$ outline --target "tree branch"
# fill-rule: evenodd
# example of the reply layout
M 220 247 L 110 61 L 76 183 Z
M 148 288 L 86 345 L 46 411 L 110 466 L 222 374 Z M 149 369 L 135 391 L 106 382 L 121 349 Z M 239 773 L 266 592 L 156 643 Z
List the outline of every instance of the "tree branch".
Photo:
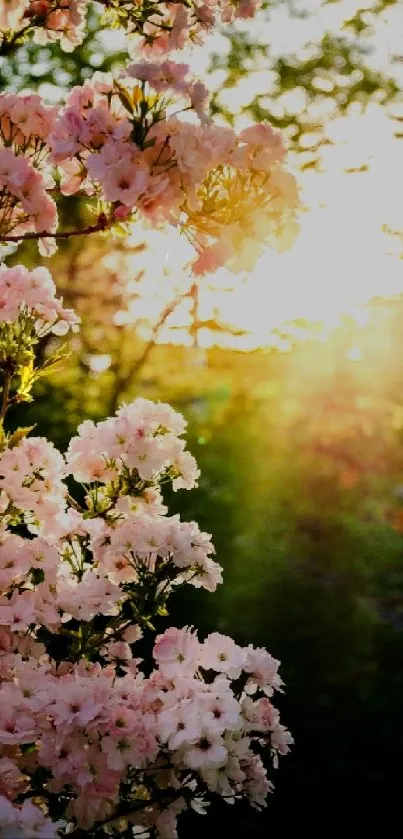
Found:
M 83 228 L 53 233 L 45 231 L 39 232 L 30 232 L 19 235 L 8 235 L 0 236 L 0 242 L 18 242 L 28 240 L 36 240 L 48 238 L 61 239 L 68 239 L 72 237 L 91 234 L 103 231 L 109 228 L 113 222 L 107 218 L 105 214 L 101 214 L 98 219 L 97 223 Z
M 8 408 L 9 404 L 9 399 L 12 377 L 12 371 L 9 369 L 4 369 L 3 373 L 4 375 L 4 379 L 2 391 L 2 396 L 0 412 L 0 425 L 2 424 Z
M 29 33 L 29 31 L 32 27 L 32 23 L 29 23 L 28 25 L 19 30 L 14 32 L 8 40 L 4 35 L 0 45 L 0 57 L 5 57 L 16 47 L 20 46 L 23 41 L 19 44 L 18 41 L 24 38 L 25 35 Z
M 159 332 L 165 324 L 167 319 L 173 312 L 182 300 L 189 296 L 191 292 L 188 291 L 184 292 L 180 292 L 171 302 L 167 304 L 160 317 L 153 328 L 151 336 L 142 353 L 139 357 L 133 364 L 127 378 L 127 383 L 135 376 L 136 376 L 141 368 L 145 363 L 154 345 Z
M 156 338 L 169 317 L 174 311 L 181 301 L 191 295 L 193 286 L 192 288 L 184 292 L 180 292 L 164 309 L 160 317 L 153 327 L 151 335 L 142 352 L 138 358 L 134 360 L 127 374 L 119 376 L 117 372 L 115 375 L 115 386 L 111 398 L 111 413 L 115 412 L 118 406 L 118 400 L 121 394 L 125 389 L 138 375 L 148 358 L 155 345 Z
M 167 805 L 177 798 L 183 795 L 183 789 L 180 793 L 176 790 L 166 790 L 161 792 L 162 794 L 161 801 L 150 800 L 134 802 L 131 806 L 126 804 L 116 810 L 114 814 L 105 819 L 100 822 L 95 823 L 92 829 L 97 836 L 104 826 L 110 824 L 115 821 L 132 815 L 137 812 L 152 806 L 157 803 L 161 805 Z M 88 832 L 78 828 L 68 834 L 68 839 L 86 839 Z

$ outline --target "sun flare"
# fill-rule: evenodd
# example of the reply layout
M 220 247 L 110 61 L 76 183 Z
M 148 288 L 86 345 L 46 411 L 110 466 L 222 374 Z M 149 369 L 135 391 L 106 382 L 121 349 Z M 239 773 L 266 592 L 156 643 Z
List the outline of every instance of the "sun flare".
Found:
M 198 345 L 206 347 L 216 344 L 248 350 L 269 345 L 273 339 L 273 331 L 285 322 L 300 318 L 322 322 L 325 331 L 335 326 L 343 313 L 358 313 L 374 296 L 389 296 L 403 292 L 403 264 L 400 258 L 401 242 L 386 234 L 384 228 L 399 229 L 403 221 L 403 202 L 396 180 L 402 144 L 388 135 L 388 120 L 375 108 L 364 116 L 352 116 L 332 126 L 338 137 L 338 145 L 330 148 L 326 157 L 326 171 L 309 173 L 299 176 L 305 210 L 301 215 L 301 233 L 291 250 L 280 255 L 265 251 L 251 275 L 234 275 L 225 269 L 202 279 L 199 286 L 199 316 L 203 322 L 215 317 L 246 334 L 235 336 L 202 328 L 198 335 Z M 168 301 L 174 290 L 187 289 L 192 280 L 182 266 L 191 256 L 187 244 L 170 232 L 168 236 L 157 232 L 142 258 L 147 275 L 148 297 L 135 304 L 129 317 L 134 321 L 138 316 L 155 318 L 163 303 Z M 159 342 L 190 343 L 188 328 L 191 316 L 188 300 L 174 311 L 159 335 Z M 351 173 L 357 157 L 368 162 L 368 168 Z M 133 267 L 139 265 L 137 253 L 133 258 Z M 154 277 L 151 293 L 150 274 Z M 164 281 L 157 279 L 162 272 Z
M 357 104 L 344 116 L 332 117 L 326 125 L 328 144 L 323 147 L 321 170 L 300 171 L 300 155 L 291 156 L 291 166 L 299 181 L 304 210 L 301 214 L 301 234 L 290 251 L 280 255 L 270 252 L 263 253 L 252 273 L 234 275 L 224 269 L 200 280 L 198 304 L 200 321 L 218 320 L 244 333 L 238 335 L 201 328 L 197 333 L 198 346 L 208 347 L 214 344 L 248 350 L 273 344 L 273 332 L 284 323 L 299 318 L 320 322 L 325 334 L 335 326 L 344 313 L 353 314 L 359 320 L 366 305 L 375 297 L 403 293 L 402 241 L 385 233 L 385 228 L 396 231 L 403 229 L 403 198 L 396 173 L 402 171 L 402 140 L 395 137 L 396 126 L 386 113 L 382 104 L 375 101 L 364 110 Z M 192 281 L 183 266 L 191 256 L 186 244 L 171 232 L 167 236 L 155 234 L 150 252 L 144 254 L 149 285 L 153 276 L 153 290 L 141 304 L 141 316 L 155 321 L 162 306 L 172 298 L 173 290 L 187 289 Z M 314 41 L 328 29 L 336 30 L 363 5 L 356 0 L 345 0 L 336 4 L 318 5 L 318 15 L 285 20 L 285 8 L 275 8 L 269 22 L 273 50 L 299 50 L 310 37 Z M 398 21 L 401 10 L 392 7 L 386 15 L 370 59 L 374 68 L 388 73 L 392 54 L 399 53 Z M 223 89 L 219 96 L 233 109 L 250 99 L 250 92 L 270 90 L 270 71 L 263 68 L 235 87 Z M 168 319 L 158 338 L 159 342 L 190 344 L 195 338 L 188 335 L 192 309 L 186 299 Z M 192 66 L 199 76 L 208 70 L 208 51 L 204 48 L 191 55 Z M 284 107 L 292 109 L 304 108 L 299 89 L 285 94 Z M 226 49 L 222 35 L 214 35 L 209 42 L 210 50 Z M 221 70 L 209 75 L 209 87 L 219 89 L 222 83 Z M 248 123 L 248 119 L 240 114 L 235 125 L 242 130 Z M 134 321 L 140 310 L 138 301 L 128 317 Z M 403 82 L 403 64 L 392 70 Z M 259 27 L 258 23 L 248 21 L 248 28 Z M 143 331 L 146 338 L 151 328 L 145 326 Z

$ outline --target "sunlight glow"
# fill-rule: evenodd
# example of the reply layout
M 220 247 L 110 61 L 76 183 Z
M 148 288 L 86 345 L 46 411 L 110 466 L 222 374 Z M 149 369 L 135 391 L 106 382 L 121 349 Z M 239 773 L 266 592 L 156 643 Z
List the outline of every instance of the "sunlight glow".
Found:
M 207 329 L 199 330 L 198 346 L 208 347 L 212 343 L 246 349 L 273 344 L 273 330 L 294 318 L 304 318 L 323 323 L 324 337 L 336 325 L 343 313 L 354 313 L 358 325 L 365 322 L 365 305 L 375 296 L 388 296 L 403 292 L 403 266 L 396 243 L 381 230 L 386 223 L 393 229 L 403 228 L 403 199 L 396 177 L 403 154 L 402 143 L 391 136 L 390 124 L 379 107 L 374 107 L 365 115 L 354 114 L 333 124 L 332 129 L 336 144 L 326 151 L 324 172 L 299 173 L 303 200 L 308 209 L 301 217 L 301 234 L 291 251 L 280 255 L 270 252 L 263 254 L 251 276 L 235 276 L 224 270 L 200 281 L 199 316 L 202 321 L 213 317 L 238 329 L 246 330 L 248 334 L 235 337 L 226 333 L 213 334 Z M 128 320 L 150 317 L 153 323 L 162 308 L 177 291 L 187 289 L 192 281 L 182 267 L 192 256 L 187 244 L 171 231 L 165 234 L 155 233 L 147 251 L 133 257 L 133 266 L 145 268 L 144 299 L 132 305 Z M 183 301 L 168 320 L 158 339 L 162 342 L 191 343 L 187 332 L 191 319 L 189 301 Z M 358 165 L 367 162 L 368 170 L 353 173 L 344 171 Z M 141 333 L 146 337 L 151 329 L 145 325 Z
M 280 256 L 268 252 L 263 255 L 252 275 L 245 277 L 222 271 L 200 281 L 199 316 L 202 321 L 213 317 L 247 333 L 237 337 L 200 328 L 198 345 L 206 347 L 213 343 L 247 349 L 279 342 L 272 330 L 297 317 L 320 321 L 323 326 L 323 341 L 345 312 L 353 314 L 358 326 L 365 321 L 365 305 L 375 296 L 387 296 L 403 292 L 403 264 L 400 259 L 399 242 L 393 241 L 382 231 L 385 224 L 394 230 L 403 229 L 403 199 L 397 172 L 402 172 L 403 140 L 395 140 L 396 123 L 391 122 L 382 107 L 374 102 L 364 113 L 358 104 L 345 116 L 329 120 L 327 127 L 329 145 L 322 148 L 323 165 L 321 171 L 297 172 L 306 209 L 301 218 L 301 235 L 291 251 Z M 290 18 L 284 4 L 270 12 L 270 47 L 272 54 L 313 51 L 312 41 L 319 40 L 327 29 L 342 33 L 342 25 L 362 7 L 361 0 L 351 0 L 323 5 L 320 0 L 296 0 L 297 11 L 309 10 L 309 17 Z M 186 246 L 171 233 L 144 256 L 148 278 L 153 273 L 155 292 L 142 307 L 141 316 L 156 314 L 175 288 L 187 288 L 191 279 L 181 268 L 187 257 Z M 367 39 L 374 49 L 368 59 L 374 68 L 385 71 L 403 83 L 403 66 L 390 63 L 391 57 L 399 53 L 401 27 L 403 23 L 402 7 L 385 11 L 375 40 Z M 272 73 L 262 63 L 258 71 L 234 88 L 220 90 L 220 102 L 233 108 L 241 106 L 273 85 Z M 191 319 L 189 301 L 184 301 L 168 320 L 158 339 L 162 342 L 191 343 L 187 331 Z M 209 51 L 221 52 L 228 48 L 227 40 L 218 34 L 209 39 L 208 49 L 200 48 L 188 59 L 197 74 L 202 75 L 207 71 Z M 279 107 L 295 114 L 305 107 L 305 95 L 302 87 L 283 95 Z M 268 36 L 268 25 L 255 20 L 245 23 L 245 27 L 264 42 Z M 209 77 L 209 86 L 218 91 L 224 76 L 218 71 Z M 311 117 L 324 115 L 330 100 L 323 100 L 312 110 Z M 161 253 L 168 255 L 163 282 L 158 281 Z M 235 125 L 240 129 L 250 123 L 250 118 L 240 115 Z M 305 136 L 304 142 L 307 149 L 316 142 L 316 136 Z M 301 158 L 295 156 L 290 165 L 297 171 Z M 131 317 L 141 314 L 138 307 L 133 307 Z
M 318 333 L 318 340 L 323 340 L 345 312 L 354 314 L 358 325 L 365 320 L 365 305 L 375 296 L 403 293 L 402 242 L 383 233 L 383 226 L 396 230 L 403 230 L 403 202 L 401 184 L 403 141 L 393 137 L 397 126 L 387 116 L 381 104 L 372 103 L 364 114 L 359 104 L 350 108 L 347 115 L 335 119 L 331 113 L 332 101 L 321 97 L 308 111 L 312 120 L 330 115 L 326 130 L 329 143 L 321 149 L 323 163 L 320 171 L 298 171 L 303 155 L 291 156 L 291 164 L 302 187 L 302 199 L 306 210 L 301 216 L 301 234 L 292 250 L 280 256 L 270 252 L 265 253 L 250 276 L 234 276 L 223 270 L 201 280 L 198 303 L 200 324 L 213 319 L 247 333 L 235 336 L 223 330 L 215 333 L 201 325 L 197 335 L 198 347 L 209 347 L 212 343 L 248 350 L 259 346 L 280 345 L 282 340 L 272 332 L 284 323 L 300 317 L 322 323 L 323 331 Z M 150 247 L 141 253 L 135 251 L 124 268 L 133 297 L 126 311 L 116 312 L 115 323 L 136 323 L 140 335 L 147 341 L 165 306 L 181 291 L 187 291 L 193 281 L 184 267 L 192 257 L 191 248 L 174 232 L 142 231 L 137 224 L 133 236 L 133 246 L 146 237 Z M 343 24 L 363 7 L 362 0 L 344 0 L 323 4 L 321 0 L 295 0 L 294 5 L 301 16 L 290 18 L 286 3 L 270 10 L 270 19 L 239 22 L 239 27 L 265 43 L 269 37 L 272 56 L 296 53 L 310 57 L 315 55 L 314 41 L 319 42 L 327 29 L 343 34 Z M 391 75 L 403 85 L 403 63 L 393 62 L 393 56 L 401 54 L 402 7 L 398 4 L 384 12 L 375 36 L 365 34 L 365 40 L 373 49 L 366 59 L 370 65 Z M 263 57 L 257 61 L 257 70 L 233 88 L 221 89 L 226 72 L 218 70 L 208 76 L 209 87 L 218 92 L 222 104 L 234 109 L 250 102 L 254 95 L 268 92 L 266 105 L 275 110 L 268 94 L 275 80 Z M 191 302 L 187 297 L 175 308 L 158 335 L 157 341 L 190 344 Z M 210 36 L 208 44 L 185 56 L 197 76 L 206 76 L 210 52 L 222 53 L 228 49 L 228 40 L 219 34 Z M 276 105 L 279 112 L 300 113 L 306 106 L 306 95 L 302 86 L 284 94 Z M 122 33 L 105 31 L 98 36 L 104 47 L 112 51 L 123 46 Z M 308 157 L 317 141 L 315 132 L 305 134 L 301 143 Z M 90 365 L 94 371 L 108 368 L 106 356 L 91 358 Z M 330 92 L 331 82 L 319 76 L 315 83 L 318 91 Z M 235 123 L 238 130 L 250 124 L 250 118 L 239 114 Z M 57 88 L 45 84 L 41 93 L 55 100 Z M 144 281 L 137 279 L 139 271 L 144 271 Z M 369 19 L 372 2 L 367 1 Z

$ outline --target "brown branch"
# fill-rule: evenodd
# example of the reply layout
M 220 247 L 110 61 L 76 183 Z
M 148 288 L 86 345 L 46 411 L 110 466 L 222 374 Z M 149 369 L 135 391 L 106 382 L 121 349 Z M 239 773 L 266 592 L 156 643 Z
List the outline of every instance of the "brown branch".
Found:
M 130 805 L 126 804 L 116 809 L 115 813 L 101 821 L 94 824 L 92 830 L 96 835 L 100 835 L 99 832 L 103 827 L 123 818 L 128 818 L 138 812 L 158 804 L 161 808 L 168 805 L 177 798 L 182 797 L 187 794 L 185 789 L 179 790 L 161 790 L 161 799 L 157 801 L 154 799 L 134 802 Z M 86 839 L 88 832 L 84 831 L 80 828 L 77 828 L 68 834 L 69 839 Z
M 4 380 L 3 384 L 1 405 L 0 412 L 0 425 L 2 424 L 8 408 L 9 406 L 9 399 L 11 386 L 12 376 L 12 371 L 9 369 L 4 369 Z
M 79 503 L 69 494 L 67 496 L 67 500 L 71 507 L 72 507 L 77 511 L 81 513 L 83 512 L 83 510 Z
M 57 232 L 54 233 L 45 231 L 39 232 L 30 232 L 19 235 L 10 235 L 0 236 L 0 242 L 18 242 L 28 240 L 36 240 L 48 238 L 63 239 L 68 239 L 75 236 L 87 235 L 103 231 L 109 228 L 112 222 L 108 220 L 105 214 L 101 214 L 96 224 L 85 227 L 87 228 L 74 229 L 69 231 Z
M 132 364 L 127 374 L 122 376 L 116 375 L 115 380 L 115 385 L 111 399 L 111 414 L 116 410 L 119 397 L 131 381 L 133 381 L 147 361 L 150 354 L 155 345 L 155 342 L 159 332 L 168 318 L 174 311 L 181 301 L 185 299 L 192 294 L 193 285 L 190 290 L 184 292 L 180 292 L 164 309 L 160 317 L 153 327 L 151 335 L 141 354 Z
M 159 319 L 154 326 L 152 331 L 151 336 L 142 353 L 139 357 L 133 364 L 127 377 L 127 382 L 137 375 L 142 366 L 145 364 L 154 345 L 159 332 L 168 318 L 173 312 L 182 300 L 189 296 L 191 292 L 188 291 L 179 293 L 164 309 Z
M 32 27 L 32 23 L 29 23 L 28 25 L 17 31 L 13 32 L 12 36 L 7 39 L 4 35 L 0 45 L 0 57 L 6 57 L 16 47 L 18 48 L 23 42 L 23 40 L 19 43 L 19 39 L 24 39 L 25 34 L 29 34 L 29 31 Z

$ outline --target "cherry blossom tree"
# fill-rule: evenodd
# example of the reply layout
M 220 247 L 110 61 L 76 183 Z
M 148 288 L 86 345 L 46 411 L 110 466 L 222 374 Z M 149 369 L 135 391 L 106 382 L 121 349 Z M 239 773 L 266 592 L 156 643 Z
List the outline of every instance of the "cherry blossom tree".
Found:
M 273 693 L 282 688 L 278 662 L 265 650 L 239 646 L 228 636 L 213 632 L 202 642 L 192 626 L 156 634 L 156 619 L 166 617 L 170 592 L 187 584 L 213 592 L 223 579 L 210 536 L 193 523 L 168 515 L 162 488 L 191 490 L 197 483 L 199 469 L 184 440 L 186 421 L 168 405 L 141 399 L 119 407 L 114 416 L 96 424 L 88 420 L 82 423 L 64 455 L 29 427 L 10 429 L 9 412 L 14 405 L 31 400 L 34 383 L 63 358 L 63 346 L 42 361 L 37 346 L 50 334 L 58 339 L 79 329 L 79 317 L 60 300 L 48 268 L 0 265 L 0 677 L 0 837 L 99 837 L 102 833 L 175 839 L 178 814 L 190 807 L 201 813 L 215 795 L 231 803 L 243 799 L 260 810 L 273 786 L 267 776 L 268 763 L 287 753 L 292 740 L 272 702 Z M 42 257 L 53 253 L 59 239 L 128 230 L 138 217 L 155 226 L 174 225 L 196 249 L 191 270 L 196 277 L 224 264 L 236 271 L 251 267 L 264 246 L 288 247 L 297 231 L 298 194 L 293 176 L 284 167 L 286 151 L 281 135 L 268 124 L 254 125 L 238 133 L 214 124 L 207 113 L 207 89 L 190 75 L 188 65 L 173 62 L 167 54 L 202 36 L 219 17 L 223 22 L 254 15 L 255 2 L 243 0 L 239 3 L 105 3 L 105 22 L 125 27 L 131 43 L 127 67 L 115 77 L 99 74 L 70 92 L 62 106 L 49 106 L 36 94 L 0 96 L 0 238 L 6 257 L 9 246 L 37 239 Z M 71 50 L 84 37 L 85 1 L 1 3 L 2 51 L 7 52 L 25 38 L 60 41 L 61 48 Z M 64 230 L 58 223 L 58 204 L 62 195 L 86 195 L 94 223 Z M 143 634 L 152 638 L 152 661 L 142 661 L 135 650 Z

